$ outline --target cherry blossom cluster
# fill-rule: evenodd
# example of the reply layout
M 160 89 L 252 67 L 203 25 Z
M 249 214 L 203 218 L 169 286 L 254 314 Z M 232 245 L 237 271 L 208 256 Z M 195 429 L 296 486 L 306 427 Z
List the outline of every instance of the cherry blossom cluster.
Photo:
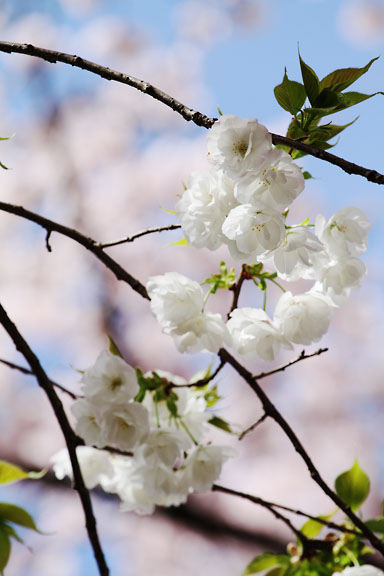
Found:
M 264 308 L 236 308 L 231 312 L 229 320 L 225 323 L 221 315 L 204 312 L 205 297 L 200 284 L 180 274 L 172 272 L 150 278 L 146 286 L 151 299 L 151 308 L 164 332 L 172 336 L 179 351 L 191 353 L 205 351 L 216 353 L 221 347 L 227 345 L 246 358 L 258 357 L 267 360 L 273 360 L 282 346 L 289 348 L 294 344 L 307 345 L 320 340 L 328 329 L 334 308 L 340 306 L 354 288 L 360 285 L 366 273 L 364 264 L 358 257 L 367 249 L 368 219 L 360 209 L 346 206 L 327 220 L 322 214 L 317 216 L 314 223 L 287 224 L 288 208 L 304 189 L 305 180 L 302 171 L 284 150 L 272 147 L 271 134 L 255 119 L 243 119 L 230 115 L 220 117 L 209 131 L 207 139 L 210 171 L 192 173 L 187 186 L 175 209 L 188 243 L 198 248 L 214 250 L 225 244 L 234 259 L 248 265 L 259 263 L 271 269 L 273 274 L 285 281 L 312 280 L 313 284 L 309 291 L 295 295 L 283 289 L 284 293 L 278 301 L 272 320 Z
M 141 514 L 151 514 L 156 505 L 165 506 L 178 505 L 185 502 L 190 493 L 208 491 L 220 475 L 223 463 L 234 454 L 230 447 L 203 443 L 210 426 L 210 421 L 215 414 L 207 410 L 207 397 L 203 388 L 193 388 L 182 378 L 160 371 L 138 376 L 135 370 L 120 357 L 107 350 L 100 354 L 93 366 L 84 372 L 82 378 L 83 397 L 74 402 L 71 409 L 76 419 L 75 433 L 84 440 L 85 446 L 77 447 L 77 454 L 86 486 L 91 489 L 99 484 L 105 492 L 117 494 L 120 498 L 122 510 L 133 510 Z M 60 479 L 73 475 L 68 453 L 65 449 L 51 458 L 56 476 Z

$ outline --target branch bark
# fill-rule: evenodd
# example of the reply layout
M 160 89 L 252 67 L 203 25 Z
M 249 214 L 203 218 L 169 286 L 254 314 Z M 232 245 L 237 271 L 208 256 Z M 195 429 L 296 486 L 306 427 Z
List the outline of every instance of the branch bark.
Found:
M 134 77 L 98 64 L 80 57 L 57 51 L 45 49 L 28 44 L 13 43 L 0 41 L 0 52 L 9 53 L 17 53 L 36 57 L 51 63 L 61 62 L 90 72 L 110 81 L 114 81 L 128 85 L 156 99 L 179 114 L 187 121 L 191 121 L 200 127 L 211 128 L 218 119 L 209 117 L 185 105 L 166 93 L 147 82 Z M 376 184 L 384 185 L 384 175 L 375 170 L 369 169 L 348 161 L 326 151 L 317 149 L 302 142 L 271 133 L 273 145 L 281 144 L 298 150 L 339 167 L 349 174 L 359 175 Z
M 89 492 L 85 485 L 76 453 L 77 439 L 69 423 L 61 401 L 57 395 L 51 382 L 41 365 L 39 360 L 32 350 L 29 345 L 10 318 L 0 303 L 0 323 L 13 341 L 16 348 L 25 358 L 37 380 L 39 385 L 45 392 L 51 405 L 63 434 L 68 450 L 73 471 L 74 485 L 74 489 L 78 492 L 84 512 L 86 529 L 99 571 L 100 576 L 108 576 L 109 572 L 99 538 L 97 530 L 96 519 L 94 515 Z

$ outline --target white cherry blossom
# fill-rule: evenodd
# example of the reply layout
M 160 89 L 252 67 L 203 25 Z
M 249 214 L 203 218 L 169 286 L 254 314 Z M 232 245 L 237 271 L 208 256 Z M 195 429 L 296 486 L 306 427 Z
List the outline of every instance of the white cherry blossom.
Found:
M 274 250 L 270 256 L 273 262 L 279 277 L 288 281 L 295 281 L 301 278 L 313 279 L 319 275 L 323 269 L 328 263 L 328 257 L 323 245 L 317 237 L 306 227 L 290 228 L 287 231 L 283 242 Z
M 190 175 L 187 188 L 175 206 L 175 213 L 180 221 L 186 238 L 189 243 L 198 248 L 206 247 L 211 250 L 215 250 L 225 241 L 222 231 L 222 225 L 228 213 L 237 203 L 234 197 L 234 182 L 221 172 L 195 172 Z
M 237 183 L 235 189 L 235 196 L 238 201 L 243 204 L 257 204 L 261 202 L 277 210 L 282 211 L 287 208 L 304 189 L 305 184 L 303 175 L 301 170 L 293 161 L 290 155 L 283 150 L 273 149 L 267 155 L 262 165 L 256 170 L 248 171 Z
M 359 208 L 353 207 L 346 207 L 335 213 L 327 222 L 323 215 L 318 215 L 316 219 L 316 233 L 319 238 L 326 246 L 329 252 L 336 257 L 343 257 L 347 255 L 354 256 L 360 256 L 367 248 L 367 235 L 370 227 L 370 223 L 367 216 Z
M 146 439 L 149 433 L 149 418 L 147 409 L 141 404 L 136 402 L 132 402 L 120 407 L 113 406 L 105 411 L 103 415 L 103 424 L 105 444 L 112 446 L 124 451 L 130 451 L 136 448 L 139 443 Z
M 92 489 L 99 484 L 102 485 L 113 477 L 114 471 L 112 464 L 110 453 L 87 446 L 77 446 L 76 453 L 85 484 L 88 489 Z M 51 461 L 54 473 L 60 481 L 66 476 L 73 479 L 73 473 L 69 455 L 67 449 L 63 449 L 51 457 Z
M 248 204 L 244 204 L 238 206 L 231 210 L 223 225 L 222 231 L 228 239 L 233 241 L 240 256 L 242 255 L 245 259 L 251 256 L 255 258 L 260 255 L 264 255 L 278 246 L 285 236 L 285 221 L 281 214 L 275 210 L 263 204 L 256 205 Z M 231 254 L 236 257 L 236 251 Z
M 266 127 L 258 123 L 257 119 L 244 119 L 231 115 L 223 115 L 217 120 L 209 131 L 207 136 L 208 158 L 209 162 L 217 169 L 221 169 L 229 176 L 234 179 L 238 178 L 247 171 L 255 169 L 262 164 L 272 145 L 272 139 Z
M 264 360 L 270 361 L 275 359 L 281 347 L 292 347 L 273 324 L 266 312 L 261 309 L 249 308 L 238 308 L 232 312 L 227 324 L 232 340 L 232 346 L 236 352 L 248 359 L 261 358 Z
M 198 446 L 186 460 L 186 466 L 185 470 L 186 480 L 188 484 L 193 491 L 201 492 L 210 490 L 213 483 L 217 480 L 221 473 L 223 463 L 229 458 L 235 456 L 235 450 L 228 446 L 210 445 L 205 446 Z
M 108 403 L 118 403 L 127 402 L 133 398 L 139 391 L 135 371 L 132 367 L 127 364 L 123 359 L 107 350 L 101 353 L 97 359 L 94 365 L 87 369 L 82 376 L 83 391 L 86 398 L 96 405 L 104 405 Z
M 320 340 L 323 335 L 327 332 L 332 315 L 333 309 L 329 300 L 321 294 L 315 293 L 306 293 L 293 296 L 291 292 L 285 292 L 278 301 L 275 311 L 274 320 L 276 325 L 288 341 L 298 344 L 306 345 Z
M 378 568 L 374 566 L 370 565 L 363 565 L 350 567 L 345 568 L 342 572 L 336 572 L 331 576 L 383 576 L 384 572 Z
M 149 278 L 146 287 L 151 300 L 151 309 L 157 320 L 162 327 L 167 334 L 181 323 L 200 314 L 203 307 L 204 297 L 201 286 L 196 282 L 177 272 L 168 272 L 163 275 L 156 276 Z
M 366 274 L 366 269 L 364 264 L 360 259 L 353 257 L 347 257 L 347 258 L 336 260 L 325 269 L 319 281 L 314 286 L 314 290 L 322 291 L 329 296 L 336 305 L 341 305 L 349 295 L 352 289 L 361 285 Z
M 177 348 L 181 352 L 193 353 L 206 352 L 217 353 L 222 346 L 228 341 L 228 334 L 226 326 L 220 314 L 216 313 L 202 313 L 191 318 L 187 319 L 179 324 L 171 333 Z
M 100 424 L 100 421 L 92 405 L 85 399 L 79 399 L 74 402 L 70 408 L 76 419 L 75 433 L 81 438 L 82 438 L 87 445 L 99 447 L 105 446 L 103 434 L 103 430 Z

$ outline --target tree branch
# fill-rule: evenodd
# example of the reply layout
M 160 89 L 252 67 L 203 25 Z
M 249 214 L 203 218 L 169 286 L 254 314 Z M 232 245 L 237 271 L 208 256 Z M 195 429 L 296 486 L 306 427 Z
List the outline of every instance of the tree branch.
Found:
M 117 279 L 125 282 L 130 285 L 132 289 L 138 293 L 144 298 L 150 300 L 145 286 L 132 276 L 113 259 L 107 254 L 103 250 L 99 243 L 92 239 L 83 235 L 76 230 L 65 226 L 39 215 L 20 206 L 13 205 L 5 202 L 0 202 L 0 210 L 6 212 L 13 214 L 34 222 L 45 229 L 49 235 L 54 231 L 69 238 L 77 242 L 91 252 L 115 275 Z
M 105 243 L 98 243 L 98 247 L 103 249 L 109 247 L 120 245 L 125 243 L 129 243 L 140 237 L 150 234 L 165 231 L 170 231 L 180 229 L 181 225 L 172 224 L 172 225 L 165 226 L 152 228 L 149 228 L 145 230 L 128 237 L 116 241 Z
M 84 59 L 78 56 L 37 47 L 30 44 L 13 43 L 0 41 L 0 52 L 9 53 L 17 53 L 37 57 L 51 63 L 61 62 L 90 72 L 110 81 L 114 81 L 128 85 L 156 99 L 182 116 L 185 120 L 194 122 L 196 125 L 210 129 L 217 119 L 209 117 L 195 110 L 188 107 L 149 83 L 134 77 Z M 271 133 L 273 145 L 285 145 L 337 166 L 349 174 L 359 175 L 376 184 L 384 185 L 384 175 L 374 170 L 363 167 L 348 161 L 326 151 L 314 148 L 297 140 L 293 140 L 286 137 Z
M 46 394 L 54 412 L 65 439 L 69 454 L 73 471 L 74 483 L 74 489 L 78 492 L 83 508 L 85 519 L 85 523 L 90 543 L 93 550 L 96 562 L 99 570 L 100 576 L 109 576 L 109 571 L 99 539 L 97 531 L 96 522 L 88 489 L 86 487 L 82 475 L 76 452 L 77 439 L 69 423 L 61 401 L 57 395 L 51 382 L 41 365 L 39 360 L 23 337 L 14 323 L 10 319 L 2 305 L 0 303 L 0 323 L 4 328 L 14 343 L 17 350 L 24 356 L 36 378 L 40 386 Z
M 307 355 L 304 349 L 297 359 L 291 361 L 284 365 L 267 372 L 263 372 L 253 377 L 255 380 L 259 380 L 269 376 L 280 372 L 284 372 L 287 368 L 303 360 L 314 357 L 314 356 L 318 356 L 328 351 L 328 348 L 321 349 L 321 348 L 316 351 Z
M 330 521 L 325 520 L 321 518 L 287 506 L 271 502 L 250 494 L 235 490 L 219 485 L 214 484 L 212 487 L 212 492 L 219 492 L 237 496 L 269 509 L 272 508 L 277 508 L 291 513 L 317 522 L 327 527 L 343 533 L 346 533 L 361 536 L 361 533 Z
M 224 349 L 220 349 L 219 354 L 221 360 L 230 364 L 249 385 L 257 395 L 261 403 L 266 414 L 272 418 L 277 423 L 287 436 L 295 450 L 301 457 L 305 463 L 312 478 L 329 498 L 350 518 L 356 527 L 360 529 L 365 538 L 369 540 L 373 547 L 384 555 L 384 544 L 364 523 L 359 517 L 355 515 L 352 511 L 327 484 L 323 479 L 297 436 L 291 427 L 282 415 L 273 404 L 250 372 L 245 368 L 230 354 Z
M 29 375 L 35 376 L 34 372 L 24 367 L 11 362 L 0 358 L 0 363 L 1 363 L 24 374 Z M 68 395 L 73 399 L 76 400 L 79 396 L 66 388 L 60 384 L 49 379 L 50 384 L 55 387 L 59 389 L 63 392 Z

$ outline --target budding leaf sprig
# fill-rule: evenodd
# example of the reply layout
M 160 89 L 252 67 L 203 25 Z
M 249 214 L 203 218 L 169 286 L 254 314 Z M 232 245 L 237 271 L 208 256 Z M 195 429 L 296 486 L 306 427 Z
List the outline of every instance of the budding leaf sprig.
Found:
M 283 109 L 291 113 L 293 117 L 287 132 L 287 137 L 295 140 L 299 140 L 314 147 L 325 150 L 334 146 L 329 141 L 355 122 L 357 118 L 344 125 L 337 125 L 330 122 L 326 124 L 318 125 L 321 119 L 356 105 L 382 92 L 376 92 L 372 94 L 365 94 L 353 91 L 343 92 L 369 70 L 371 66 L 379 57 L 374 58 L 365 66 L 361 68 L 348 68 L 335 70 L 320 80 L 315 71 L 299 55 L 300 65 L 303 83 L 290 80 L 285 69 L 282 83 L 275 87 L 274 92 L 276 100 Z M 291 150 L 285 146 L 280 147 L 290 152 L 293 158 L 298 158 L 304 156 L 304 152 Z M 303 107 L 308 99 L 310 106 Z

